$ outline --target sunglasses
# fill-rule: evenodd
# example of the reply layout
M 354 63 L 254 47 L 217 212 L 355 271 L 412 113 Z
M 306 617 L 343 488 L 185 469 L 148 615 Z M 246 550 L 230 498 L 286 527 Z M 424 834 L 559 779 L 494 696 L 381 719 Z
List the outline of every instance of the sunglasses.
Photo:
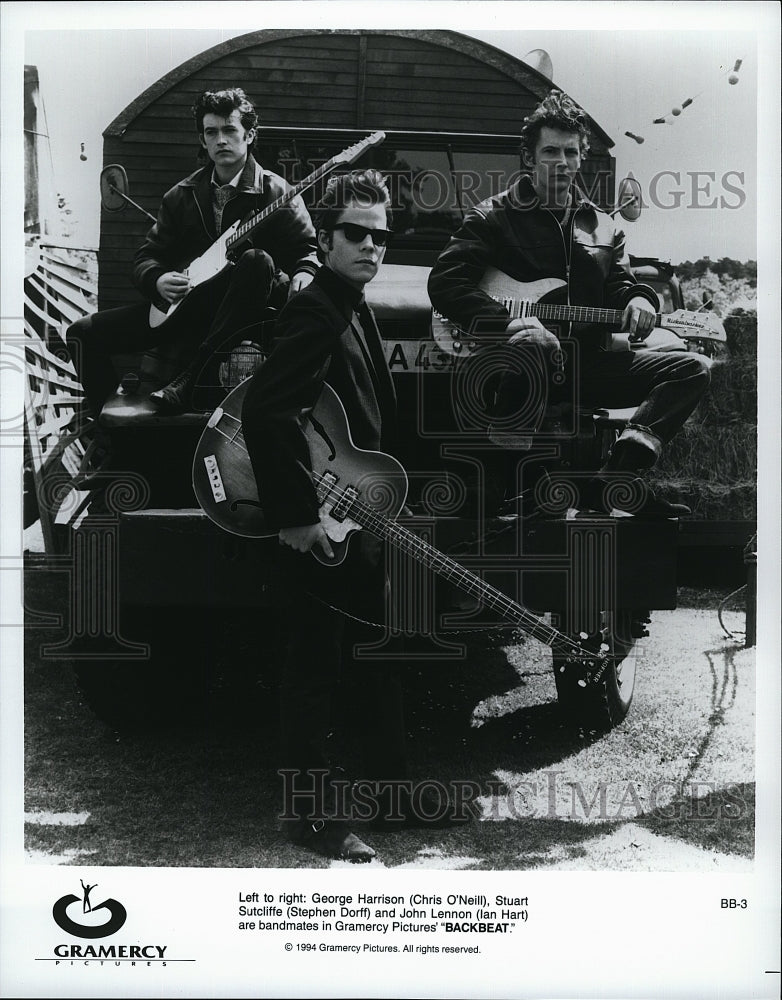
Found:
M 335 230 L 342 230 L 347 240 L 352 243 L 358 244 L 363 242 L 368 234 L 371 238 L 375 247 L 384 247 L 393 234 L 390 230 L 374 229 L 370 229 L 363 226 L 351 223 L 340 223 L 335 226 Z

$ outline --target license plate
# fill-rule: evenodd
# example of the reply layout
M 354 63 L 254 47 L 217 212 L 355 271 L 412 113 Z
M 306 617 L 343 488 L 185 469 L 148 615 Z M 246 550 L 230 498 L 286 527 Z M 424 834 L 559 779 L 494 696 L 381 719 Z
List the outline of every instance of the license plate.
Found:
M 454 356 L 443 352 L 433 340 L 412 340 L 408 341 L 383 341 L 385 355 L 391 372 L 451 372 L 454 362 Z

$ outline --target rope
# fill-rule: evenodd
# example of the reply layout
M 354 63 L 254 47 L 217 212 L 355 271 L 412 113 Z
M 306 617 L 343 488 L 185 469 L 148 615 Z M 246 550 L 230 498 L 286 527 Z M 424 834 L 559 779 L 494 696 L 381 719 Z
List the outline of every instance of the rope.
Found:
M 725 598 L 723 599 L 718 608 L 718 620 L 726 636 L 731 639 L 737 639 L 739 635 L 746 635 L 742 632 L 734 633 L 729 630 L 724 623 L 722 616 L 723 611 L 730 600 L 748 587 L 745 584 L 735 590 Z

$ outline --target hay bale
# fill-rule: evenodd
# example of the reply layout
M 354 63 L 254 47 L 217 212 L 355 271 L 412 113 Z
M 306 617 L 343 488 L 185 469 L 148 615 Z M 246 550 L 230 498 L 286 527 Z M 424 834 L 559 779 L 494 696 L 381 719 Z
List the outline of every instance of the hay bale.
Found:
M 688 503 L 695 519 L 718 520 L 755 520 L 757 504 L 757 314 L 736 311 L 725 318 L 727 351 L 712 364 L 710 388 L 679 434 L 668 444 L 650 477 L 650 483 L 660 495 L 671 501 Z
M 725 317 L 724 323 L 729 354 L 734 358 L 746 358 L 756 362 L 757 356 L 757 312 L 737 310 Z

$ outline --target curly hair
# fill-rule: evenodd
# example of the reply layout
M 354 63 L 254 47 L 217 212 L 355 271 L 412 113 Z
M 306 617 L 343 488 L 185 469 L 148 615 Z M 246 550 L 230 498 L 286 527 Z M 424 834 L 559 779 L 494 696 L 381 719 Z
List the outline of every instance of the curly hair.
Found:
M 199 135 L 203 132 L 203 121 L 206 114 L 213 114 L 223 118 L 228 118 L 234 110 L 239 110 L 242 127 L 247 131 L 257 127 L 258 117 L 254 107 L 241 87 L 217 91 L 206 91 L 198 97 L 192 109 L 193 115 Z
M 364 205 L 381 205 L 385 207 L 387 226 L 391 229 L 393 217 L 391 197 L 382 174 L 373 167 L 362 171 L 354 171 L 333 176 L 329 179 L 324 193 L 319 203 L 313 210 L 313 220 L 316 232 L 325 231 L 328 235 L 332 234 L 344 209 L 353 204 Z
M 520 150 L 523 163 L 534 160 L 535 148 L 543 128 L 548 127 L 578 134 L 581 155 L 585 156 L 589 148 L 589 131 L 586 114 L 569 96 L 558 90 L 552 90 L 548 95 L 528 117 L 524 119 L 520 135 Z

